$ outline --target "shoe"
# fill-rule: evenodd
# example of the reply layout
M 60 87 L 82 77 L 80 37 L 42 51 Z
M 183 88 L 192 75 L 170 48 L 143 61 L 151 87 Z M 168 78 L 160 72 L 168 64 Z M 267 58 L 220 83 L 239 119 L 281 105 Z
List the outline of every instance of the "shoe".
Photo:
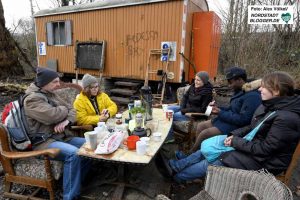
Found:
M 171 144 L 175 142 L 175 139 L 168 139 L 163 143 L 166 144 Z
M 175 157 L 178 161 L 179 160 L 183 159 L 187 157 L 187 155 L 181 151 L 177 151 L 179 150 L 175 151 Z

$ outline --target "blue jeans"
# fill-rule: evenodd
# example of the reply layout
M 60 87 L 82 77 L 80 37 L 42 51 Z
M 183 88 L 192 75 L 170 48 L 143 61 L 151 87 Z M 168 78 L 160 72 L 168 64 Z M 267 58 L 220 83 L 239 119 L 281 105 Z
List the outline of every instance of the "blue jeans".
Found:
M 205 177 L 208 166 L 208 165 L 223 166 L 223 164 L 220 160 L 216 160 L 216 161 L 212 163 L 208 163 L 208 162 L 202 154 L 200 150 L 198 150 L 192 154 L 187 157 L 183 159 L 171 162 L 169 163 L 172 163 L 172 167 L 177 171 L 177 173 L 174 177 L 175 181 L 179 183 L 186 181 L 194 180 L 195 179 Z
M 85 143 L 85 138 L 75 137 L 70 140 L 65 142 L 57 141 L 53 142 L 47 146 L 50 148 L 57 148 L 61 150 L 59 154 L 54 160 L 59 160 L 64 162 L 63 181 L 63 200 L 71 200 L 80 195 L 81 182 L 89 170 L 91 161 L 78 157 L 77 152 L 81 146 Z
M 174 114 L 173 115 L 173 122 L 176 121 L 187 121 L 188 119 L 189 118 L 184 115 L 182 115 L 181 111 L 179 110 L 181 110 L 179 105 L 171 105 L 173 106 L 168 106 L 168 110 L 173 110 Z M 167 139 L 172 139 L 173 137 L 173 123 L 168 134 Z

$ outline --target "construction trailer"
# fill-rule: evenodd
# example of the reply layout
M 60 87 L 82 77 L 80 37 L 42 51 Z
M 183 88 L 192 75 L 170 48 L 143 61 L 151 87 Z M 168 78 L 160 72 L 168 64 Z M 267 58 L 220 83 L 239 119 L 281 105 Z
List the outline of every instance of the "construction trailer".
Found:
M 34 16 L 36 28 L 36 37 L 38 56 L 38 65 L 51 68 L 66 75 L 84 74 L 89 73 L 95 75 L 103 72 L 103 76 L 108 77 L 141 80 L 145 79 L 150 50 L 171 47 L 169 58 L 166 54 L 150 59 L 151 70 L 163 70 L 164 61 L 169 60 L 168 71 L 173 73 L 168 82 L 177 83 L 190 79 L 195 75 L 191 65 L 178 53 L 182 53 L 190 60 L 195 62 L 196 71 L 204 70 L 209 72 L 211 77 L 215 77 L 216 73 L 220 38 L 220 20 L 214 12 L 209 12 L 208 3 L 204 0 L 108 0 L 39 11 Z M 161 77 L 154 73 L 149 75 L 149 80 L 160 81 Z

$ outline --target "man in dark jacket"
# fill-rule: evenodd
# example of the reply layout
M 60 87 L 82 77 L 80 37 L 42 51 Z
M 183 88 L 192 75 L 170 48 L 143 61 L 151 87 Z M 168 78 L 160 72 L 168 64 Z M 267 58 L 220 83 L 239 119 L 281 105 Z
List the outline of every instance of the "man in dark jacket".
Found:
M 199 149 L 199 147 L 203 140 L 218 135 L 223 134 L 227 134 L 233 130 L 250 124 L 252 116 L 254 112 L 261 103 L 261 98 L 259 92 L 256 90 L 245 92 L 242 90 L 242 86 L 246 83 L 247 77 L 246 72 L 244 69 L 237 67 L 230 67 L 226 72 L 226 78 L 230 87 L 234 90 L 234 94 L 230 101 L 230 106 L 225 108 L 226 107 L 218 107 L 215 102 L 211 102 L 209 106 L 212 106 L 212 114 L 219 115 L 214 119 L 203 122 L 198 125 L 197 130 L 198 135 L 195 143 L 190 152 L 193 152 Z

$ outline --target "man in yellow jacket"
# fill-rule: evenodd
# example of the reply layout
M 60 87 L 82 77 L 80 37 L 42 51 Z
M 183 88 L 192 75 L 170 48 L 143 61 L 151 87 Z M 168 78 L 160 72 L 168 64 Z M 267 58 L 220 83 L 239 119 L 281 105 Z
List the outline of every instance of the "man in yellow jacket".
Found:
M 76 116 L 78 125 L 94 125 L 96 126 L 98 122 L 105 121 L 110 117 L 113 117 L 117 112 L 117 105 L 110 99 L 108 95 L 100 91 L 98 80 L 94 77 L 88 74 L 85 74 L 82 79 L 83 90 L 77 97 L 74 103 L 74 107 L 76 110 L 77 114 Z

